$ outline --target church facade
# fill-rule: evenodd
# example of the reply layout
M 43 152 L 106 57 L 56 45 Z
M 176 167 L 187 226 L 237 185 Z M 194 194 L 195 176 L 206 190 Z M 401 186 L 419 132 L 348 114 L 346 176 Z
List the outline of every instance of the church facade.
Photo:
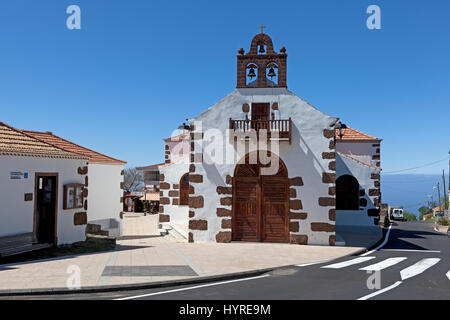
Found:
M 348 233 L 368 233 L 381 236 L 379 225 L 380 183 L 380 139 L 368 135 L 342 124 L 338 118 L 324 113 L 287 90 L 287 56 L 285 46 L 276 52 L 271 38 L 263 32 L 253 37 L 249 52 L 239 49 L 237 59 L 237 88 L 214 105 L 184 125 L 182 133 L 165 140 L 166 162 L 158 167 L 160 175 L 160 222 L 173 225 L 179 230 L 184 230 L 189 242 L 227 242 L 234 241 L 279 242 L 298 244 L 335 245 L 337 241 L 345 241 Z

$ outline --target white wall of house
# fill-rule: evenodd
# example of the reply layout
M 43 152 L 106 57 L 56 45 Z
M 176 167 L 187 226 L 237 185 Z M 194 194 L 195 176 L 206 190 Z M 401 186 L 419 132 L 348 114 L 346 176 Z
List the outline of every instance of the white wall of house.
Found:
M 77 173 L 77 167 L 87 166 L 87 161 L 79 159 L 68 159 L 22 156 L 0 156 L 0 183 L 1 187 L 0 198 L 1 209 L 0 214 L 0 236 L 5 236 L 33 232 L 35 191 L 35 173 L 58 173 L 57 229 L 58 245 L 71 243 L 85 240 L 85 225 L 77 226 L 74 225 L 74 214 L 84 209 L 77 209 L 63 210 L 63 185 L 66 184 L 76 183 L 85 184 L 85 176 Z M 15 171 L 28 172 L 28 179 L 22 179 L 14 180 L 10 179 L 10 172 Z M 24 193 L 33 193 L 33 201 L 24 201 Z
M 338 141 L 336 145 L 336 151 L 351 155 L 353 157 L 369 165 L 376 166 L 376 162 L 379 160 L 374 160 L 371 158 L 375 155 L 377 155 L 376 150 L 381 147 L 374 147 L 373 145 L 379 144 L 379 141 L 373 140 L 375 141 L 350 141 L 352 142 L 346 141 Z
M 188 159 L 186 156 L 184 161 L 160 167 L 160 173 L 164 175 L 164 182 L 170 184 L 170 189 L 160 189 L 161 194 L 160 198 L 170 198 L 170 204 L 163 204 L 164 210 L 164 214 L 170 216 L 170 224 L 175 224 L 182 225 L 187 227 L 188 221 L 189 205 L 183 205 L 173 204 L 174 198 L 180 198 L 178 197 L 173 197 L 169 196 L 169 191 L 175 191 L 180 189 L 174 189 L 174 185 L 179 185 L 181 177 L 186 173 L 189 172 L 189 166 Z
M 335 232 L 311 232 L 311 223 L 321 222 L 334 225 L 334 221 L 329 220 L 329 211 L 332 207 L 319 206 L 318 201 L 319 197 L 329 197 L 329 187 L 335 184 L 322 183 L 322 173 L 329 172 L 329 163 L 335 159 L 322 159 L 322 153 L 335 151 L 329 149 L 330 139 L 325 138 L 323 133 L 324 129 L 331 129 L 337 118 L 325 114 L 284 88 L 246 88 L 235 90 L 206 111 L 189 122 L 198 128 L 195 121 L 201 121 L 202 129 L 205 134 L 203 149 L 209 143 L 217 148 L 223 145 L 227 147 L 233 146 L 227 140 L 207 142 L 207 130 L 212 128 L 225 134 L 229 126 L 229 117 L 234 120 L 246 118 L 242 108 L 243 103 L 267 102 L 279 104 L 279 111 L 273 111 L 276 119 L 292 119 L 292 143 L 281 142 L 279 155 L 287 166 L 289 178 L 300 176 L 303 180 L 304 186 L 295 187 L 304 208 L 296 212 L 307 212 L 307 219 L 299 220 L 300 230 L 294 234 L 308 235 L 308 244 L 328 245 L 330 236 Z M 225 180 L 227 175 L 233 176 L 236 163 L 247 153 L 243 152 L 231 163 L 225 164 L 209 163 L 204 153 L 203 163 L 195 163 L 195 174 L 203 175 L 203 183 L 191 183 L 195 188 L 195 196 L 201 196 L 205 199 L 203 208 L 195 209 L 195 216 L 191 219 L 202 219 L 208 221 L 208 230 L 191 230 L 195 242 L 201 242 L 216 241 L 215 236 L 220 231 L 231 231 L 221 228 L 221 221 L 225 218 L 217 217 L 216 208 L 220 207 L 220 196 L 216 193 L 217 186 L 227 186 Z
M 88 168 L 88 190 L 89 194 L 88 217 L 88 222 L 101 225 L 103 230 L 109 230 L 111 236 L 117 236 L 121 235 L 121 220 L 119 216 L 123 208 L 123 204 L 119 201 L 123 195 L 123 191 L 120 185 L 124 177 L 121 173 L 125 166 L 121 164 L 89 163 Z
M 166 144 L 169 148 L 170 154 L 170 159 L 171 163 L 176 163 L 188 157 L 190 152 L 190 141 L 188 140 L 178 141 L 174 141 L 166 140 Z
M 379 235 L 381 238 L 381 228 L 374 222 L 377 217 L 369 216 L 367 211 L 370 209 L 376 209 L 374 203 L 376 196 L 369 196 L 369 189 L 378 189 L 374 184 L 376 180 L 370 178 L 372 174 L 380 174 L 379 170 L 359 163 L 354 160 L 339 154 L 336 155 L 336 178 L 345 175 L 350 175 L 354 177 L 358 180 L 360 188 L 365 190 L 365 195 L 360 198 L 365 198 L 367 201 L 367 207 L 361 207 L 362 210 L 336 210 L 336 233 L 367 233 Z

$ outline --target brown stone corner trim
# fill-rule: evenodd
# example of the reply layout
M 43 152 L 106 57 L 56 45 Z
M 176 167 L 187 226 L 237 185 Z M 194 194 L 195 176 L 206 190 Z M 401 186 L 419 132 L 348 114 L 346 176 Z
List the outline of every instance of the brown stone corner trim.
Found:
M 335 137 L 335 130 L 333 129 L 324 129 L 323 132 L 324 137 L 329 139 Z
M 316 222 L 312 222 L 311 225 L 311 231 L 330 232 L 335 232 L 335 225 L 329 224 L 330 223 Z
M 289 181 L 290 186 L 304 186 L 304 185 L 303 181 L 301 177 L 292 177 L 294 178 L 290 178 Z
M 217 212 L 216 213 L 218 217 L 231 217 L 232 215 L 232 211 L 228 209 L 222 208 L 217 208 Z
M 208 228 L 208 224 L 207 220 L 189 220 L 189 229 L 192 230 L 207 230 Z
M 335 246 L 335 235 L 330 235 L 329 238 L 329 245 L 331 246 Z
M 325 183 L 335 183 L 336 181 L 336 175 L 335 173 L 331 173 L 323 172 L 322 175 L 322 182 Z
M 292 244 L 296 244 L 307 245 L 308 243 L 308 237 L 307 235 L 303 235 L 291 234 L 290 237 L 290 243 Z
M 334 206 L 336 205 L 336 201 L 335 198 L 329 197 L 320 197 L 318 200 L 319 205 L 324 207 L 329 206 Z
M 170 215 L 162 214 L 160 214 L 159 217 L 159 222 L 170 222 Z
M 232 194 L 232 187 L 229 187 L 217 186 L 217 189 L 216 190 L 218 194 Z
M 231 242 L 231 232 L 229 231 L 223 231 L 216 234 L 216 242 L 221 243 L 227 243 Z
M 198 196 L 194 197 L 189 197 L 189 207 L 192 208 L 203 208 L 204 204 L 204 200 L 203 196 Z

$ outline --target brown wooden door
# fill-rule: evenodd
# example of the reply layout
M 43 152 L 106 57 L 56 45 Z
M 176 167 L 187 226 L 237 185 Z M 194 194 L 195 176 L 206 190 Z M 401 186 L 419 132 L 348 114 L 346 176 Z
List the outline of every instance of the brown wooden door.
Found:
M 239 241 L 259 241 L 260 237 L 260 205 L 259 200 L 260 196 L 259 185 L 259 179 L 255 177 L 237 177 L 234 181 L 234 189 L 235 208 L 234 206 L 235 214 L 233 219 L 232 240 Z
M 287 242 L 288 240 L 289 221 L 288 192 L 288 179 L 283 177 L 261 176 L 262 198 L 262 241 L 269 242 Z
M 179 191 L 179 205 L 188 205 L 189 203 L 189 173 L 185 173 L 180 180 Z
M 241 164 L 236 170 L 236 175 L 233 181 L 233 213 L 232 240 L 239 241 L 256 241 L 279 242 L 289 242 L 289 187 L 286 168 L 283 164 L 276 175 L 270 176 L 261 175 L 261 164 Z
M 253 120 L 264 121 L 269 120 L 269 117 L 270 103 L 252 103 L 251 118 Z
M 37 175 L 36 186 L 36 236 L 38 241 L 42 243 L 52 243 L 55 241 L 56 233 L 56 210 L 57 178 L 56 176 L 42 175 Z
M 267 125 L 266 121 L 268 121 L 270 116 L 269 114 L 270 110 L 270 103 L 252 103 L 251 117 L 252 123 L 252 129 L 258 130 L 261 129 L 268 129 L 268 125 Z M 258 121 L 259 122 L 254 122 L 254 121 Z

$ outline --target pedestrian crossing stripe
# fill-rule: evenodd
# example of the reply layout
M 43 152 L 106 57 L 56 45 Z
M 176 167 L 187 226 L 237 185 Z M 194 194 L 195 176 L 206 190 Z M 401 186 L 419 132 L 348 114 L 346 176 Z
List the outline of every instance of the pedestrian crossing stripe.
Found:
M 359 270 L 370 271 L 380 271 L 387 268 L 397 264 L 407 259 L 406 257 L 396 257 L 394 258 L 388 258 L 382 261 L 375 264 L 370 265 L 359 269 Z
M 339 269 L 353 265 L 365 262 L 376 258 L 374 257 L 359 257 L 346 261 L 329 265 L 321 267 L 322 268 Z
M 413 277 L 422 273 L 439 262 L 442 259 L 438 258 L 427 258 L 421 260 L 413 265 L 404 269 L 400 271 L 400 275 L 402 280 L 405 280 L 409 278 Z

